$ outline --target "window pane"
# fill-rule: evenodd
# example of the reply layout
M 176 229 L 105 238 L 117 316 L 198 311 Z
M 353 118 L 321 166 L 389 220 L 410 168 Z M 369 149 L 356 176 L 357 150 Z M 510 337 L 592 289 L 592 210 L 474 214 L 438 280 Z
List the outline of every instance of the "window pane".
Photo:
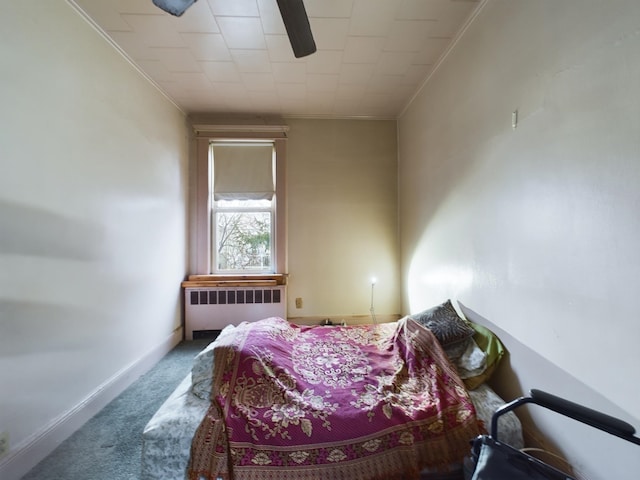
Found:
M 217 211 L 216 216 L 216 229 L 217 271 L 266 271 L 271 270 L 271 212 L 231 212 Z

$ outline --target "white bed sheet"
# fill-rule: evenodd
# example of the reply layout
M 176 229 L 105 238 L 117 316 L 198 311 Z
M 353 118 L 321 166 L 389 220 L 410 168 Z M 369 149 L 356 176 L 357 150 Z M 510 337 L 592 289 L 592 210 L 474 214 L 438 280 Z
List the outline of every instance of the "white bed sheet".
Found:
M 172 393 L 155 414 L 145 427 L 143 434 L 141 480 L 185 480 L 187 464 L 190 456 L 191 440 L 204 416 L 211 401 L 201 399 L 191 393 L 191 373 L 189 373 Z
M 209 406 L 209 402 L 191 394 L 191 373 L 179 385 L 147 424 L 143 432 L 142 465 L 141 480 L 184 480 L 190 454 L 191 440 Z M 478 417 L 484 424 L 489 430 L 493 412 L 505 402 L 488 386 L 484 384 L 469 392 L 476 408 Z M 500 417 L 498 425 L 501 440 L 517 449 L 524 446 L 521 423 L 512 411 Z

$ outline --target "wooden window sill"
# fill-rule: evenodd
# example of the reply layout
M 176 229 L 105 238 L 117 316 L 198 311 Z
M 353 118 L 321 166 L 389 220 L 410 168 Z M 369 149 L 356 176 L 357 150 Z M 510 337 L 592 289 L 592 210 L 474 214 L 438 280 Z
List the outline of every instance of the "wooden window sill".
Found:
M 209 275 L 190 275 L 187 280 L 183 281 L 181 285 L 185 288 L 192 287 L 224 287 L 261 286 L 265 286 L 286 285 L 287 274 L 281 274 L 235 275 L 217 275 L 211 274 Z

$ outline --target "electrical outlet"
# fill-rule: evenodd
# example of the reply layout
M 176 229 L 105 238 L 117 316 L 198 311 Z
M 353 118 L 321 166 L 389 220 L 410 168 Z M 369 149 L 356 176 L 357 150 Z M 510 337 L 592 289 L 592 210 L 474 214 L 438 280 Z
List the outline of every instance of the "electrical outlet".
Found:
M 9 453 L 9 432 L 7 431 L 3 431 L 0 435 L 0 458 Z
M 297 297 L 295 300 L 295 305 L 297 309 L 301 309 L 303 305 L 303 302 L 301 297 Z

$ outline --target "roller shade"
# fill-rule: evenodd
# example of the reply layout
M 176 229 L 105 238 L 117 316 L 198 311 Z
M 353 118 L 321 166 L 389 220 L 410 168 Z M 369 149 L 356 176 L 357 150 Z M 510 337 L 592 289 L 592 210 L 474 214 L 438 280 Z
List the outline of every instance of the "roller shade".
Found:
M 271 200 L 275 192 L 273 166 L 273 144 L 269 143 L 215 144 L 211 145 L 214 169 L 214 200 Z

